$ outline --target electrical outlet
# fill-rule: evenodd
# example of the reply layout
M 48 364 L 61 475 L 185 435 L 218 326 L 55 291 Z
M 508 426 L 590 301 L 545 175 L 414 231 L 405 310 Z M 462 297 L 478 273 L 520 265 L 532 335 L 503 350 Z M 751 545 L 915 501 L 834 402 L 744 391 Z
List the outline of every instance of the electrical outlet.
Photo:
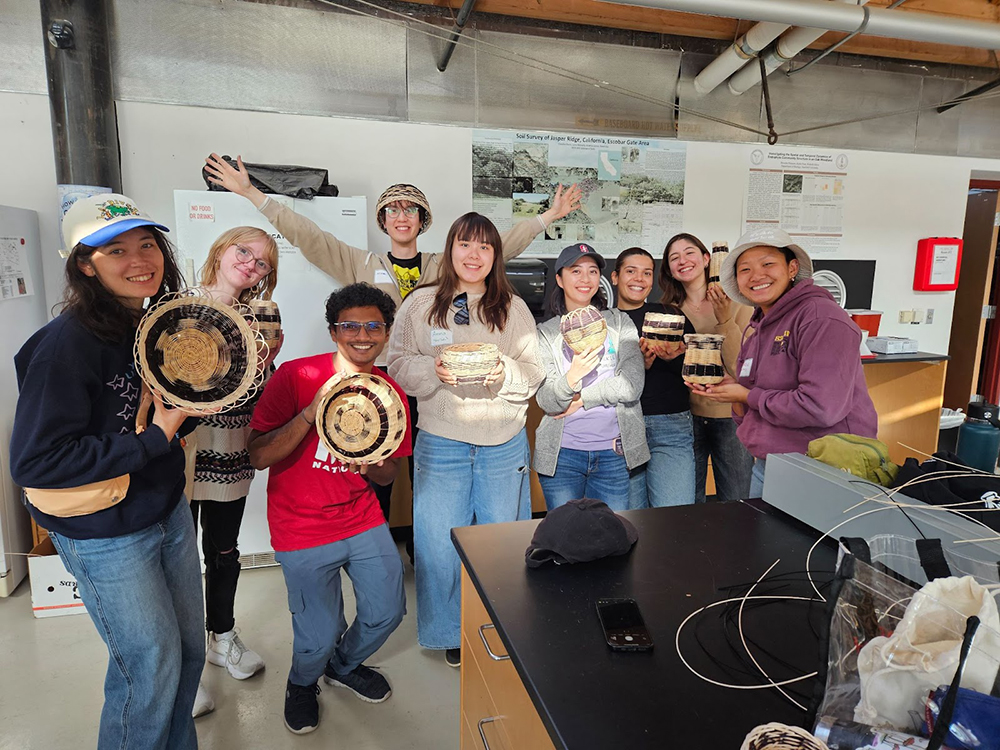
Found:
M 932 325 L 934 317 L 934 308 L 930 308 L 926 311 L 925 322 Z

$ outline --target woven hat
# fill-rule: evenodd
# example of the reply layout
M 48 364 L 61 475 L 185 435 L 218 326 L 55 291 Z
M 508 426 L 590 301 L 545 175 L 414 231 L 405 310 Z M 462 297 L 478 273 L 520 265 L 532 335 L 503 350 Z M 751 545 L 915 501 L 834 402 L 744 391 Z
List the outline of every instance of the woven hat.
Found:
M 322 398 L 317 410 L 316 426 L 321 442 L 333 456 L 344 462 L 375 463 L 391 456 L 402 443 L 407 428 L 407 420 L 405 408 L 396 390 L 383 378 L 375 374 L 357 373 L 342 378 Z
M 379 228 L 387 234 L 383 210 L 387 205 L 399 201 L 406 201 L 416 205 L 423 209 L 424 217 L 421 228 L 417 235 L 424 233 L 432 224 L 432 214 L 426 197 L 421 190 L 411 184 L 396 184 L 387 188 L 378 199 L 376 207 L 376 218 Z
M 148 310 L 140 322 L 134 345 L 135 366 L 141 378 L 151 390 L 159 392 L 167 404 L 201 413 L 227 411 L 244 403 L 256 393 L 264 377 L 262 363 L 268 349 L 259 332 L 251 325 L 252 313 L 243 305 L 230 305 L 200 294 L 198 289 L 168 295 Z
M 67 211 L 62 220 L 62 232 L 66 250 L 71 251 L 78 244 L 82 243 L 91 247 L 99 247 L 108 243 L 120 234 L 138 227 L 151 226 L 163 232 L 169 232 L 168 228 L 156 222 L 138 208 L 133 200 L 121 194 L 104 193 L 78 199 Z
M 726 293 L 733 301 L 754 308 L 754 303 L 740 293 L 736 277 L 736 267 L 739 257 L 746 251 L 755 247 L 768 246 L 780 249 L 787 248 L 792 251 L 799 262 L 799 270 L 794 280 L 798 281 L 811 278 L 813 274 L 813 265 L 810 257 L 803 248 L 799 245 L 785 232 L 777 227 L 767 226 L 760 226 L 748 231 L 739 238 L 736 245 L 729 253 L 722 265 L 720 283 Z

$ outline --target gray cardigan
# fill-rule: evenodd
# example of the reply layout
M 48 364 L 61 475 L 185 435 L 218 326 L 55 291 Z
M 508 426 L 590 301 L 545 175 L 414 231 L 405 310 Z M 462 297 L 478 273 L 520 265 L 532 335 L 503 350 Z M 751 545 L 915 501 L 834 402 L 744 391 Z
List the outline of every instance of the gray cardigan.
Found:
M 644 359 L 639 346 L 637 329 L 626 314 L 615 308 L 603 312 L 612 341 L 618 352 L 618 360 L 614 376 L 585 387 L 580 391 L 584 410 L 597 405 L 615 406 L 625 458 L 629 470 L 645 463 L 651 458 L 647 445 L 645 425 L 639 402 L 645 379 Z M 559 330 L 560 318 L 555 317 L 537 326 L 539 358 L 545 371 L 545 379 L 536 394 L 537 403 L 545 413 L 536 431 L 533 460 L 533 467 L 539 474 L 554 476 L 560 449 L 564 421 L 550 416 L 562 413 L 569 405 L 574 394 L 562 369 L 562 352 L 563 340 Z

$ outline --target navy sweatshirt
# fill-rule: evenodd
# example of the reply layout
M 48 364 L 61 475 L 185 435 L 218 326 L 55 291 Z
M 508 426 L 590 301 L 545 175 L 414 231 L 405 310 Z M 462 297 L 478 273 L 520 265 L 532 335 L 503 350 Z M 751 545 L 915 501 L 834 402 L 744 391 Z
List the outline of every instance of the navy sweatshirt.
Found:
M 51 489 L 75 487 L 130 473 L 130 485 L 126 498 L 114 506 L 92 514 L 65 518 L 48 515 L 26 503 L 38 525 L 70 538 L 83 539 L 114 537 L 142 530 L 168 517 L 182 497 L 184 486 L 184 454 L 178 438 L 168 441 L 161 429 L 151 423 L 142 435 L 135 434 L 135 418 L 141 395 L 141 382 L 134 368 L 132 338 L 113 344 L 106 343 L 85 329 L 72 313 L 64 313 L 36 332 L 14 357 L 19 393 L 10 448 L 11 475 L 20 487 Z M 186 420 L 182 433 L 196 425 L 196 420 Z

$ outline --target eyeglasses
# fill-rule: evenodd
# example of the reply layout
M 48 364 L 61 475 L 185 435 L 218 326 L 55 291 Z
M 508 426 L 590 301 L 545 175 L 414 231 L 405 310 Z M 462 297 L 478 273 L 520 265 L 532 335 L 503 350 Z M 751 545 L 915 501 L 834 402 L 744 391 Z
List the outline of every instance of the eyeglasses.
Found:
M 334 327 L 339 328 L 342 333 L 346 336 L 357 336 L 363 327 L 370 334 L 374 335 L 383 331 L 386 327 L 385 322 L 375 321 L 360 322 L 352 321 L 346 321 L 333 324 Z
M 392 206 L 388 206 L 384 208 L 385 216 L 389 218 L 394 218 L 399 215 L 401 211 L 405 215 L 410 217 L 418 215 L 420 208 L 417 206 L 410 206 L 402 209 Z
M 266 275 L 272 270 L 272 266 L 268 263 L 255 257 L 250 250 L 236 243 L 236 256 L 239 263 L 246 263 L 254 260 L 254 268 L 260 275 Z

